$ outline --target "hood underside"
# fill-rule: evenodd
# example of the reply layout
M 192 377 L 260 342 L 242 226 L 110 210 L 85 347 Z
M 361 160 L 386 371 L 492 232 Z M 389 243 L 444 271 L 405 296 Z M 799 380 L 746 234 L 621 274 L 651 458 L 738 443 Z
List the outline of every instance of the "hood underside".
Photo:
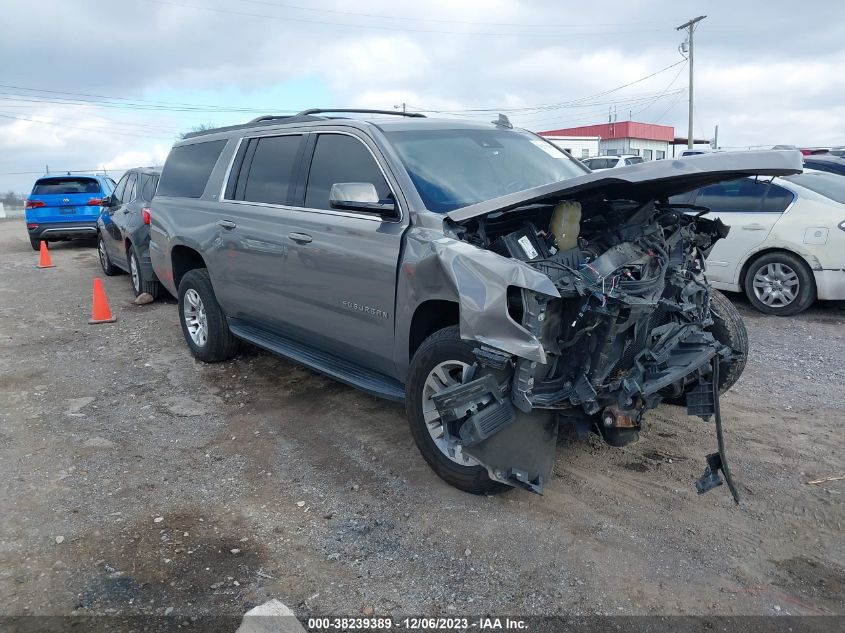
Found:
M 461 222 L 491 213 L 506 211 L 531 204 L 556 202 L 568 198 L 601 195 L 610 199 L 626 199 L 644 202 L 666 198 L 718 182 L 756 175 L 781 176 L 802 172 L 802 154 L 796 150 L 770 150 L 715 153 L 677 159 L 656 160 L 629 166 L 596 172 L 510 194 L 458 209 L 447 214 L 452 221 Z

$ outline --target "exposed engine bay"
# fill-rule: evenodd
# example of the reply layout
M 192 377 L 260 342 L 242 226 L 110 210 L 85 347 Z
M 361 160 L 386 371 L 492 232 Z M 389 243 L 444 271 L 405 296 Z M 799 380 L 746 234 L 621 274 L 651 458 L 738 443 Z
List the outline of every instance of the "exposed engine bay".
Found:
M 569 422 L 581 433 L 596 431 L 611 445 L 621 446 L 636 440 L 646 412 L 665 399 L 685 400 L 690 414 L 707 419 L 716 413 L 721 452 L 708 456 L 708 470 L 699 482 L 700 493 L 721 483 L 717 470 L 725 472 L 718 414 L 719 366 L 728 367 L 737 352 L 712 334 L 711 292 L 704 276 L 704 259 L 715 241 L 728 235 L 728 226 L 705 217 L 706 210 L 652 201 L 646 203 L 597 196 L 548 204 L 535 204 L 473 218 L 455 226 L 458 239 L 507 258 L 519 260 L 547 276 L 558 290 L 559 298 L 515 286 L 508 287 L 508 315 L 541 342 L 547 362 L 513 357 L 485 344 L 475 350 L 478 370 L 463 384 L 435 396 L 438 410 L 462 441 L 464 451 L 489 467 L 490 477 L 541 493 L 544 469 L 496 468 L 507 444 L 509 457 L 525 432 L 519 436 L 505 431 L 515 422 L 545 412 L 546 440 L 554 423 Z

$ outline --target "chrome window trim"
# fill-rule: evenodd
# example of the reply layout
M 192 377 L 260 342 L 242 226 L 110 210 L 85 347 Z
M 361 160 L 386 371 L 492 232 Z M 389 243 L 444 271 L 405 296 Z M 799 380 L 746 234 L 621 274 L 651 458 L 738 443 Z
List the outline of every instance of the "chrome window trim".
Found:
M 301 130 L 296 132 L 274 133 L 270 130 L 263 134 L 244 136 L 240 138 L 230 159 L 219 196 L 219 201 L 233 204 L 255 206 L 293 211 L 302 211 L 379 222 L 401 223 L 404 218 L 404 210 L 394 189 L 382 165 L 369 145 L 358 136 L 352 133 L 338 130 Z M 373 158 L 392 194 L 399 212 L 399 218 L 386 220 L 375 214 L 351 212 L 340 210 L 322 209 L 267 203 L 228 199 L 224 197 L 234 163 L 242 144 L 246 140 L 271 136 L 301 136 L 309 133 L 317 135 L 326 134 L 338 134 L 352 137 L 364 146 Z M 307 187 L 307 180 L 304 185 Z
M 221 190 L 217 198 L 220 202 L 226 201 L 224 195 L 227 188 L 232 168 L 233 168 L 234 162 L 239 152 L 242 143 L 245 137 L 241 137 L 237 143 L 228 164 L 224 177 Z

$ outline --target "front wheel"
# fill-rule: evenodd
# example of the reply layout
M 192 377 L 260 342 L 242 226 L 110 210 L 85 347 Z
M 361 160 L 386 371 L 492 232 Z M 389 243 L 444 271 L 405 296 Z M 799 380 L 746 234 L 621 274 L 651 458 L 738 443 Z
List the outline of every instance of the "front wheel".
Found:
M 218 362 L 230 358 L 236 354 L 239 346 L 239 340 L 231 334 L 226 319 L 216 299 L 208 272 L 205 268 L 192 270 L 185 274 L 179 285 L 178 294 L 178 310 L 184 337 L 193 355 L 204 362 Z
M 111 263 L 103 236 L 98 234 L 97 242 L 98 256 L 101 267 L 105 275 L 110 276 L 116 275 L 120 272 L 118 268 Z
M 133 290 L 136 297 L 145 293 L 150 295 L 154 300 L 158 298 L 161 292 L 161 286 L 157 279 L 148 279 L 143 270 L 138 259 L 134 246 L 129 247 L 128 260 L 129 269 Z
M 797 314 L 807 309 L 815 301 L 816 295 L 815 281 L 810 269 L 799 257 L 787 252 L 772 252 L 758 257 L 748 267 L 744 281 L 744 288 L 750 302 L 759 311 L 767 314 L 786 316 Z
M 723 293 L 711 289 L 710 307 L 713 324 L 709 329 L 717 341 L 729 347 L 733 351 L 730 359 L 720 361 L 719 370 L 719 387 L 720 393 L 724 393 L 732 387 L 742 374 L 746 365 L 749 347 L 747 331 L 743 319 L 731 301 Z
M 471 344 L 461 340 L 457 325 L 436 331 L 421 344 L 412 359 L 406 389 L 406 410 L 411 432 L 417 446 L 426 462 L 444 481 L 461 490 L 475 494 L 494 494 L 507 490 L 510 486 L 491 480 L 488 476 L 487 469 L 470 456 L 462 452 L 462 446 L 454 430 L 442 422 L 434 404 L 433 396 L 440 391 L 462 381 L 465 373 L 476 361 Z

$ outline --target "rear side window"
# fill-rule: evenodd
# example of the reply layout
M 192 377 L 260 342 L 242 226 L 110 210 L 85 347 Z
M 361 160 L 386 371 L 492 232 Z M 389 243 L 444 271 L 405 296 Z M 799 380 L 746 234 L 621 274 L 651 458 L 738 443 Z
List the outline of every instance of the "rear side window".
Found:
M 643 157 L 636 157 L 628 158 L 625 160 L 625 164 L 628 165 L 638 164 L 644 162 Z M 649 152 L 645 155 L 650 159 L 651 154 L 651 150 L 646 150 L 644 151 Z
M 234 189 L 234 199 L 260 203 L 284 205 L 288 203 L 288 197 L 302 139 L 302 135 L 285 135 L 249 139 Z
M 792 193 L 788 190 L 775 184 L 771 184 L 762 205 L 761 211 L 772 213 L 783 213 L 792 201 L 794 197 Z
M 696 205 L 707 207 L 714 212 L 760 212 L 762 201 L 768 187 L 768 183 L 744 178 L 739 180 L 719 183 L 702 188 L 695 200 Z
M 95 194 L 100 192 L 100 184 L 96 179 L 83 177 L 51 177 L 38 179 L 35 184 L 32 193 L 34 195 L 65 194 Z
M 840 176 L 827 173 L 803 173 L 784 177 L 785 180 L 806 188 L 816 193 L 842 204 L 845 204 L 845 179 Z
M 361 141 L 351 136 L 335 134 L 319 134 L 311 165 L 305 195 L 305 207 L 315 209 L 330 209 L 329 195 L 332 185 L 336 183 L 370 183 L 374 185 L 381 201 L 392 198 L 391 191 L 371 153 Z
M 157 194 L 163 196 L 198 198 L 202 195 L 212 170 L 226 143 L 225 139 L 179 146 L 172 149 L 164 165 Z
M 159 178 L 157 175 L 142 175 L 142 184 L 140 190 L 142 199 L 147 202 L 151 201 L 155 193 Z

